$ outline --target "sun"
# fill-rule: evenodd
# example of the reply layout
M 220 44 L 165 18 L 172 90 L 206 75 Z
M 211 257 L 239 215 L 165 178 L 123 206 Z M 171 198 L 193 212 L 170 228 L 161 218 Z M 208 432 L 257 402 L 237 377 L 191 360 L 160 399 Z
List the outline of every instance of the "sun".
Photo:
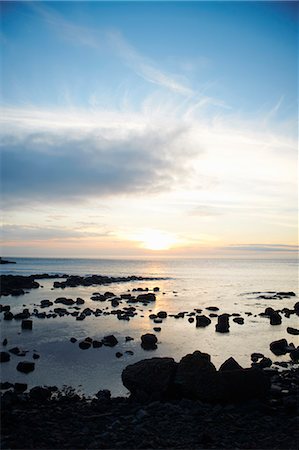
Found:
M 149 250 L 159 251 L 164 250 L 168 250 L 178 241 L 173 235 L 169 233 L 156 230 L 147 230 L 140 234 L 139 241 L 140 239 L 141 243 L 142 248 Z

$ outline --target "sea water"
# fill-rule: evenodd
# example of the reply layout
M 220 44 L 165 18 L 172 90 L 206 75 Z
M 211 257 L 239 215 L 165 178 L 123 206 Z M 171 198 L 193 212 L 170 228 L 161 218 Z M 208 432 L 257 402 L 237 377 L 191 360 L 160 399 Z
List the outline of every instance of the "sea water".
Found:
M 58 274 L 125 276 L 134 275 L 148 277 L 161 277 L 166 279 L 155 281 L 116 283 L 106 286 L 96 286 L 59 289 L 53 289 L 53 279 L 38 280 L 43 288 L 35 289 L 20 297 L 1 297 L 1 304 L 10 304 L 13 314 L 27 307 L 32 311 L 44 299 L 54 300 L 61 296 L 75 299 L 79 296 L 85 300 L 82 310 L 88 306 L 92 309 L 110 307 L 107 311 L 111 311 L 110 303 L 93 302 L 90 298 L 93 292 L 111 291 L 118 295 L 138 287 L 160 288 L 155 303 L 146 306 L 135 304 L 138 314 L 129 321 L 119 321 L 115 315 L 89 316 L 82 322 L 71 316 L 43 319 L 33 318 L 33 331 L 21 330 L 21 321 L 1 321 L 1 340 L 8 338 L 8 345 L 4 350 L 17 346 L 28 351 L 26 357 L 11 356 L 10 362 L 1 364 L 1 381 L 26 382 L 28 386 L 43 385 L 71 386 L 85 394 L 92 395 L 101 389 L 110 389 L 113 395 L 127 395 L 121 381 L 121 372 L 126 366 L 142 359 L 160 356 L 169 356 L 178 361 L 186 354 L 198 350 L 210 353 L 216 368 L 231 355 L 244 367 L 250 367 L 250 353 L 257 351 L 277 360 L 268 348 L 271 341 L 283 338 L 295 343 L 296 337 L 286 333 L 287 326 L 298 327 L 298 316 L 284 317 L 281 325 L 271 326 L 268 318 L 259 316 L 268 305 L 275 309 L 292 308 L 298 297 L 270 300 L 260 299 L 252 292 L 279 291 L 293 291 L 298 295 L 297 260 L 293 259 L 155 259 L 134 260 L 96 259 L 8 258 L 17 262 L 13 264 L 1 266 L 1 274 L 29 275 L 41 273 Z M 216 318 L 212 318 L 212 322 L 207 328 L 196 328 L 195 323 L 188 323 L 188 316 L 182 319 L 167 317 L 161 325 L 154 324 L 148 315 L 162 310 L 172 314 L 180 312 L 191 312 L 197 308 L 203 310 L 202 314 L 209 315 L 208 306 L 216 306 L 220 309 L 219 313 L 240 313 L 245 320 L 244 326 L 230 320 L 230 332 L 225 334 L 215 333 Z M 119 342 L 115 348 L 105 347 L 96 349 L 80 350 L 78 343 L 72 344 L 69 338 L 74 337 L 80 341 L 87 337 L 99 339 L 108 334 L 114 334 Z M 141 334 L 153 333 L 153 326 L 161 326 L 161 332 L 157 332 L 158 348 L 153 351 L 144 351 L 140 345 Z M 17 363 L 22 360 L 31 360 L 34 352 L 40 354 L 35 370 L 27 375 L 16 371 Z M 135 339 L 126 343 L 125 336 L 130 336 Z M 115 352 L 123 353 L 122 358 L 116 358 Z M 133 351 L 134 355 L 125 354 L 126 349 Z M 248 317 L 245 312 L 252 312 Z M 50 311 L 53 307 L 42 311 Z M 127 306 L 124 302 L 120 307 Z

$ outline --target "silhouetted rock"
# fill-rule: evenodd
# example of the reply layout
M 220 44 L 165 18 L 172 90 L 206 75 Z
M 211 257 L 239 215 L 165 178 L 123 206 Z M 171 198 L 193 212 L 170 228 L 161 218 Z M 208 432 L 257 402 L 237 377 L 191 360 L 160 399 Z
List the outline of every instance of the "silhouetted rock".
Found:
M 219 372 L 223 371 L 227 371 L 228 369 L 229 371 L 236 370 L 241 370 L 243 369 L 233 357 L 231 357 L 228 359 L 220 366 L 219 371 Z
M 158 318 L 159 318 L 163 319 L 167 317 L 167 312 L 163 311 L 161 311 L 157 313 Z
M 196 351 L 192 354 L 188 354 L 182 358 L 178 365 L 174 381 L 176 391 L 181 396 L 194 399 L 200 399 L 202 400 L 207 399 L 211 396 L 208 387 L 215 382 L 216 367 L 210 362 L 210 355 Z
M 97 340 L 93 340 L 92 344 L 93 348 L 98 348 L 102 347 L 103 343 L 102 342 Z
M 141 294 L 137 296 L 136 301 L 136 302 L 140 302 L 147 303 L 152 302 L 156 300 L 156 297 L 154 293 L 147 293 L 145 294 Z
M 286 354 L 287 352 L 288 343 L 287 343 L 286 339 L 279 339 L 281 340 L 274 341 L 271 343 L 270 344 L 270 349 L 272 352 L 273 353 L 278 356 L 281 355 Z
M 211 322 L 211 319 L 208 317 L 204 315 L 199 315 L 201 316 L 196 316 L 196 327 L 204 327 L 208 326 Z
M 157 338 L 154 334 L 148 333 L 146 334 L 141 336 L 141 345 L 143 349 L 148 350 L 152 350 L 157 348 Z
M 234 317 L 233 320 L 234 322 L 239 324 L 242 325 L 244 324 L 244 318 L 240 317 Z
M 34 275 L 28 276 L 29 277 L 24 276 L 14 275 L 0 275 L 0 296 L 3 295 L 5 296 L 10 295 L 16 296 L 23 295 L 27 289 L 35 289 L 39 287 L 39 283 L 34 280 Z
M 123 355 L 124 354 L 120 352 L 116 352 L 115 356 L 118 358 L 121 358 Z
M 67 306 L 70 306 L 75 304 L 76 303 L 73 299 L 62 297 L 57 298 L 54 302 L 56 304 L 63 304 Z
M 28 386 L 27 383 L 15 383 L 14 386 L 14 391 L 17 393 L 23 393 L 27 390 Z
M 290 351 L 290 356 L 292 360 L 293 361 L 297 363 L 298 361 L 299 363 L 299 347 L 297 347 L 297 348 Z
M 50 389 L 46 387 L 36 386 L 31 389 L 29 394 L 30 394 L 31 399 L 32 399 L 39 402 L 43 402 L 47 400 L 51 397 L 52 394 L 51 389 Z
M 22 320 L 22 324 L 21 325 L 22 329 L 28 330 L 32 330 L 32 326 L 33 324 L 32 320 Z
M 229 315 L 227 314 L 223 314 L 219 316 L 218 317 L 218 321 L 215 327 L 216 331 L 217 332 L 224 333 L 229 332 Z
M 270 315 L 270 324 L 273 325 L 280 325 L 282 321 L 282 319 L 279 313 L 275 311 Z
M 122 381 L 125 387 L 130 391 L 133 398 L 141 401 L 158 400 L 167 397 L 169 390 L 171 384 L 175 373 L 176 365 L 173 358 L 152 358 L 140 361 L 125 368 L 122 373 Z
M 3 362 L 8 362 L 10 359 L 10 354 L 7 352 L 1 351 L 0 354 L 0 360 L 1 364 Z
M 21 361 L 23 362 L 19 362 L 16 368 L 19 371 L 24 373 L 28 373 L 32 371 L 34 371 L 35 367 L 35 363 L 34 362 L 26 361 Z
M 85 341 L 81 341 L 79 344 L 79 347 L 84 350 L 87 349 L 89 349 L 91 346 L 91 342 L 90 342 L 86 340 L 83 340 Z
M 208 306 L 210 307 L 206 307 L 205 309 L 211 311 L 219 311 L 219 308 L 214 306 Z
M 296 329 L 291 327 L 287 327 L 287 332 L 290 334 L 295 335 L 299 335 L 299 329 Z
M 118 344 L 118 341 L 114 335 L 107 335 L 109 336 L 105 336 L 102 341 L 104 346 L 114 347 L 114 346 Z

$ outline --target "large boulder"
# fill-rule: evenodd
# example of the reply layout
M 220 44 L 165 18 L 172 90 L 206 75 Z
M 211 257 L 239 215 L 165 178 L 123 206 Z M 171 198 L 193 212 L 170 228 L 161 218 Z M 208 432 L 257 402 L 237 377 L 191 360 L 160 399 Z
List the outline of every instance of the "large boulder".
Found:
M 150 400 L 159 400 L 165 398 L 169 395 L 177 364 L 173 358 L 168 358 L 154 358 L 142 360 L 125 368 L 122 373 L 122 381 L 125 387 L 130 391 L 133 398 L 143 401 Z
M 178 365 L 174 382 L 176 389 L 180 396 L 194 399 L 207 400 L 209 399 L 211 395 L 210 391 L 215 383 L 217 371 L 215 367 L 210 360 L 210 355 L 196 351 L 192 354 L 188 354 L 182 358 Z

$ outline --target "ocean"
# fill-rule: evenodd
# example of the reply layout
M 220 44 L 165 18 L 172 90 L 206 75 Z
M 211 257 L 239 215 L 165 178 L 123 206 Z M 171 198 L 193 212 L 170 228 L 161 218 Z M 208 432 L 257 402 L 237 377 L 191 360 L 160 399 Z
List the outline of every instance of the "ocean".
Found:
M 268 318 L 259 316 L 269 305 L 275 309 L 292 308 L 298 298 L 270 299 L 258 299 L 255 292 L 278 291 L 293 291 L 298 295 L 298 261 L 294 259 L 151 259 L 138 260 L 47 258 L 6 258 L 14 261 L 18 264 L 1 265 L 1 274 L 29 275 L 42 273 L 61 274 L 124 276 L 135 275 L 147 277 L 163 277 L 163 280 L 120 283 L 103 286 L 79 287 L 53 290 L 53 279 L 40 280 L 41 287 L 19 297 L 1 297 L 1 305 L 9 304 L 13 313 L 19 312 L 26 307 L 31 311 L 44 299 L 54 300 L 62 296 L 75 299 L 79 296 L 85 300 L 84 308 L 107 308 L 107 312 L 111 311 L 110 303 L 100 304 L 89 299 L 94 291 L 102 293 L 108 290 L 118 295 L 138 287 L 159 287 L 156 302 L 147 306 L 135 305 L 139 314 L 128 321 L 119 321 L 115 315 L 87 316 L 85 320 L 79 322 L 72 316 L 43 319 L 33 318 L 33 331 L 21 331 L 21 321 L 1 321 L 1 340 L 7 337 L 9 349 L 16 346 L 29 351 L 24 359 L 32 360 L 34 351 L 40 355 L 34 371 L 26 375 L 16 371 L 16 365 L 22 358 L 14 355 L 9 362 L 1 365 L 1 381 L 26 382 L 28 386 L 43 385 L 71 386 L 83 394 L 92 395 L 101 389 L 110 389 L 113 395 L 127 395 L 126 391 L 121 382 L 121 372 L 126 366 L 142 359 L 160 356 L 169 356 L 178 361 L 185 354 L 198 350 L 209 353 L 217 368 L 231 355 L 244 367 L 250 367 L 250 356 L 252 352 L 260 352 L 274 361 L 288 360 L 286 356 L 276 358 L 268 348 L 271 341 L 284 338 L 293 343 L 297 337 L 286 334 L 286 327 L 298 327 L 298 317 L 292 314 L 289 319 L 282 315 L 282 325 L 271 326 Z M 206 316 L 211 312 L 204 309 L 209 306 L 219 307 L 219 313 L 239 313 L 244 319 L 244 326 L 230 320 L 230 332 L 225 334 L 215 333 L 216 318 L 211 318 L 212 322 L 207 328 L 196 328 L 195 323 L 189 323 L 187 315 L 183 318 L 166 317 L 161 325 L 161 331 L 156 333 L 159 347 L 153 351 L 143 350 L 140 345 L 141 334 L 153 333 L 154 322 L 147 316 L 162 310 L 170 314 L 181 312 L 189 313 L 201 308 Z M 78 343 L 72 344 L 69 338 L 74 337 L 80 341 L 87 337 L 99 339 L 108 334 L 114 334 L 119 342 L 115 348 L 105 347 L 80 350 Z M 126 343 L 125 336 L 130 336 L 135 339 Z M 123 356 L 116 359 L 115 352 L 121 352 Z M 133 355 L 124 352 L 133 351 Z

